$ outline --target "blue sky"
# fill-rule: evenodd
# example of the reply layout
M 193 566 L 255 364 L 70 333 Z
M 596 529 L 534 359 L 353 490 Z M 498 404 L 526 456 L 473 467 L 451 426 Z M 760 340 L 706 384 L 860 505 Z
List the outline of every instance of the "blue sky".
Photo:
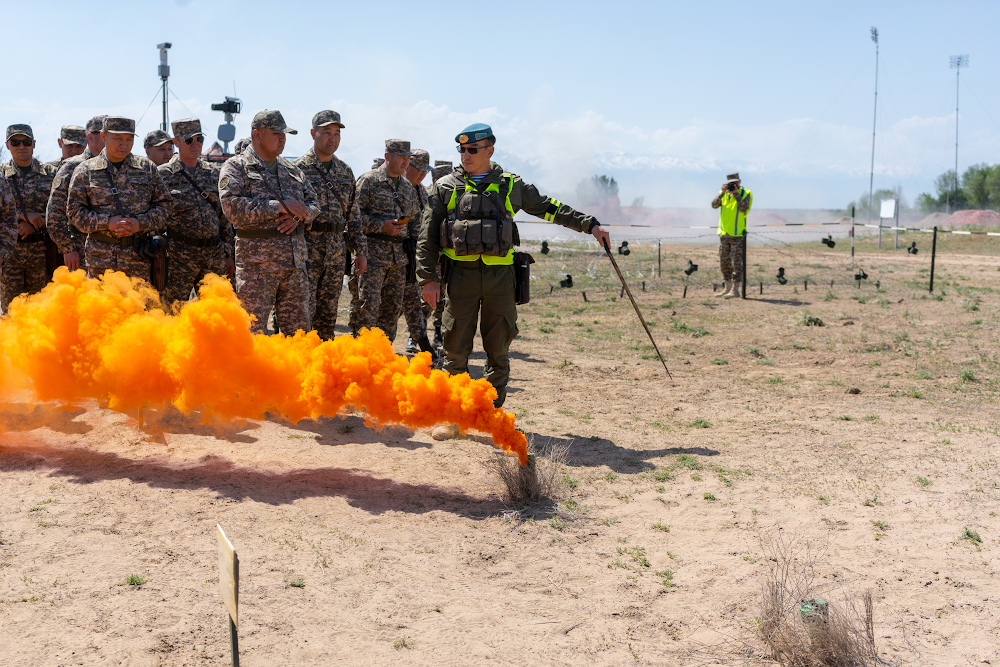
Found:
M 55 158 L 58 127 L 105 111 L 141 118 L 140 133 L 155 129 L 160 121 L 157 42 L 171 41 L 170 118 L 198 115 L 212 138 L 223 116 L 209 107 L 234 91 L 246 104 L 237 121 L 237 137 L 246 135 L 255 110 L 278 107 L 300 135 L 290 138 L 285 154 L 297 155 L 308 149 L 311 114 L 328 107 L 342 112 L 346 126 L 339 155 L 362 174 L 390 136 L 409 139 L 437 159 L 455 159 L 453 136 L 469 122 L 490 122 L 498 135 L 497 161 L 553 194 L 571 197 L 576 182 L 590 174 L 605 173 L 619 179 L 623 203 L 643 195 L 648 206 L 705 206 L 728 170 L 739 169 L 759 208 L 840 208 L 869 186 L 875 54 L 868 30 L 875 25 L 881 34 L 875 188 L 901 185 L 910 201 L 954 162 L 955 72 L 947 67 L 950 54 L 970 54 L 971 67 L 962 72 L 959 165 L 1000 161 L 999 2 L 763 2 L 757 3 L 589 2 L 432 3 L 192 1 L 102 3 L 39 2 L 19 5 L 18 18 L 6 31 L 5 93 L 0 100 L 0 125 L 29 121 L 35 129 L 41 158 Z

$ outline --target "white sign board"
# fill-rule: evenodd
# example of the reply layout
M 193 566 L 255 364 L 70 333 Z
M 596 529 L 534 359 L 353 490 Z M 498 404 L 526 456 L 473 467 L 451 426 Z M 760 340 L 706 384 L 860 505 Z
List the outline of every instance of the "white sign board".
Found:
M 218 568 L 220 575 L 220 589 L 222 597 L 234 624 L 238 626 L 238 557 L 231 543 L 225 534 L 221 526 L 217 525 L 217 531 L 219 558 Z
M 895 218 L 896 200 L 893 199 L 889 200 L 882 200 L 879 218 Z

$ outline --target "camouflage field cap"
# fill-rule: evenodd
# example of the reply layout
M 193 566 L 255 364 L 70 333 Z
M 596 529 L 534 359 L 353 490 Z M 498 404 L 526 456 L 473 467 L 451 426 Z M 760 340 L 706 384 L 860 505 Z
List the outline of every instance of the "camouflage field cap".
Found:
M 102 114 L 95 116 L 88 121 L 86 125 L 86 133 L 100 133 L 103 129 L 103 124 L 104 120 L 107 116 Z
M 124 134 L 135 134 L 135 121 L 121 116 L 105 116 L 102 129 L 103 133 Z
M 34 140 L 33 132 L 30 126 L 26 124 L 15 124 L 7 127 L 6 134 L 6 140 L 9 140 L 12 136 L 21 135 L 27 136 L 30 139 Z
M 71 144 L 86 145 L 86 131 L 84 127 L 72 125 L 67 125 L 61 127 L 60 134 L 60 138 L 64 144 Z
M 252 142 L 251 137 L 246 137 L 241 139 L 235 144 L 234 151 L 235 154 L 241 154 Z
M 446 166 L 450 168 L 453 167 L 453 162 L 444 160 L 434 160 L 434 167 L 441 167 Z
M 418 149 L 413 149 L 409 165 L 425 172 L 431 171 L 430 160 L 429 154 L 426 150 Z
M 373 161 L 372 170 L 376 169 L 380 167 L 385 161 L 385 159 L 380 157 L 381 158 L 375 158 Z
M 432 173 L 432 180 L 435 182 L 441 178 L 448 175 L 453 171 L 453 167 L 449 164 L 442 165 L 438 165 L 433 167 L 431 171 Z
M 186 139 L 204 134 L 201 127 L 200 120 L 196 118 L 188 118 L 186 119 L 180 119 L 172 122 L 171 127 L 175 137 L 181 139 Z
M 276 110 L 264 110 L 257 113 L 252 120 L 251 125 L 251 130 L 262 129 L 269 129 L 277 133 L 297 134 L 296 130 L 289 128 L 286 124 L 280 111 Z
M 732 173 L 727 175 L 727 183 L 740 181 L 740 177 L 738 172 L 735 173 Z
M 145 137 L 143 143 L 143 147 L 146 149 L 153 147 L 159 146 L 163 144 L 172 142 L 172 139 L 169 134 L 162 130 L 155 130 L 148 133 Z
M 456 143 L 464 145 L 464 144 L 471 143 L 494 137 L 493 131 L 489 125 L 481 123 L 477 123 L 469 126 L 455 137 Z
M 330 110 L 324 110 L 315 114 L 312 120 L 312 128 L 314 129 L 333 124 L 339 125 L 342 128 L 347 127 L 342 123 L 340 114 L 338 112 Z
M 410 156 L 413 154 L 410 149 L 410 142 L 408 141 L 397 139 L 389 139 L 385 141 L 385 152 L 402 156 Z

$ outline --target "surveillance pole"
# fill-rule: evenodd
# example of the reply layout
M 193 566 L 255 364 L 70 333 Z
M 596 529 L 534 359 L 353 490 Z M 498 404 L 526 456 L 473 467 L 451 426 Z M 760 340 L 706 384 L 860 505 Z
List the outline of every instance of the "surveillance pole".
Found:
M 162 84 L 162 121 L 160 129 L 164 131 L 168 131 L 168 85 L 167 85 L 170 69 L 168 63 L 168 56 L 167 51 L 171 48 L 172 44 L 168 42 L 165 42 L 157 45 L 160 55 L 160 64 L 158 68 L 158 73 L 161 78 Z
M 955 154 L 955 198 L 957 207 L 958 185 L 959 176 L 958 171 L 958 131 L 959 109 L 959 80 L 961 68 L 969 66 L 969 55 L 950 56 L 950 68 L 956 69 L 956 131 Z
M 871 224 L 873 201 L 873 180 L 874 168 L 875 146 L 877 111 L 877 94 L 878 72 L 878 31 L 876 27 L 871 27 L 871 38 L 876 47 L 875 95 L 875 100 L 873 122 L 873 137 L 870 180 L 870 193 L 868 203 L 869 212 L 868 219 L 868 224 Z

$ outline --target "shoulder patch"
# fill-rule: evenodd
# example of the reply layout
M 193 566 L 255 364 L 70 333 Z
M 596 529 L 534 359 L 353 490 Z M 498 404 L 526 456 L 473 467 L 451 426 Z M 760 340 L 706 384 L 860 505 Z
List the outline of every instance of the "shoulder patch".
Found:
M 222 176 L 219 182 L 219 186 L 220 190 L 225 190 L 228 186 L 230 180 L 228 176 Z

